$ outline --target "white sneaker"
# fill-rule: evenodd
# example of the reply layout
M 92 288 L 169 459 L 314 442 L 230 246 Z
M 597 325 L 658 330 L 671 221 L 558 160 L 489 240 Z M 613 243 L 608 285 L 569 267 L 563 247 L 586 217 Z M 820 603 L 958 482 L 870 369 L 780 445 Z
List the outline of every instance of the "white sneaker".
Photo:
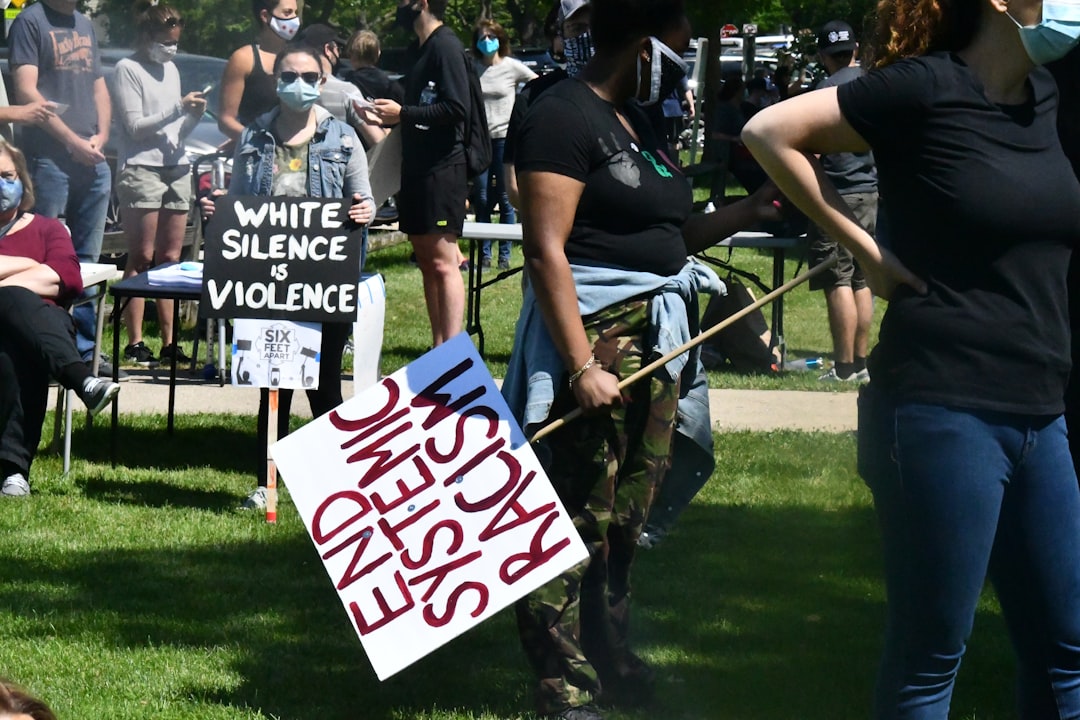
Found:
M 863 369 L 854 374 L 849 380 L 857 383 L 869 383 L 871 378 L 867 368 L 863 368 Z
M 21 473 L 16 473 L 7 477 L 0 486 L 0 495 L 13 497 L 24 496 L 29 496 L 31 492 L 29 483 Z
M 249 510 L 265 510 L 267 503 L 267 488 L 263 487 L 257 487 L 243 502 L 240 506 L 240 509 Z
M 850 381 L 855 377 L 855 373 L 847 377 L 841 377 L 838 375 L 835 366 L 819 377 L 818 380 L 824 382 L 845 382 Z

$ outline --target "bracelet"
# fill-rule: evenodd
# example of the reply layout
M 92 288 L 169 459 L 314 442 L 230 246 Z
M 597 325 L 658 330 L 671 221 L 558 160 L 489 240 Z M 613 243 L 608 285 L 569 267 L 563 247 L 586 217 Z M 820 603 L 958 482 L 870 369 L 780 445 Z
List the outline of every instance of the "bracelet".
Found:
M 590 368 L 596 363 L 595 355 L 591 354 L 590 357 L 582 367 L 571 375 L 570 375 L 568 384 L 571 389 L 573 388 L 573 384 Z

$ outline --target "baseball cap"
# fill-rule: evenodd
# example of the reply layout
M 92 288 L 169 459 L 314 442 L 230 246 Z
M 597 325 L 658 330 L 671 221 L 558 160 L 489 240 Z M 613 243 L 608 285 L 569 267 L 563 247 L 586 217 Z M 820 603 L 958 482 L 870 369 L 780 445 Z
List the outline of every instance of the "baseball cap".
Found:
M 335 43 L 342 47 L 346 45 L 348 38 L 338 29 L 328 24 L 322 23 L 315 23 L 300 30 L 294 38 L 294 42 L 320 50 L 328 43 Z
M 855 50 L 857 45 L 854 32 L 846 22 L 835 20 L 825 24 L 818 33 L 817 42 L 819 52 L 830 55 Z
M 560 24 L 573 15 L 583 7 L 589 5 L 589 0 L 561 0 L 558 20 Z

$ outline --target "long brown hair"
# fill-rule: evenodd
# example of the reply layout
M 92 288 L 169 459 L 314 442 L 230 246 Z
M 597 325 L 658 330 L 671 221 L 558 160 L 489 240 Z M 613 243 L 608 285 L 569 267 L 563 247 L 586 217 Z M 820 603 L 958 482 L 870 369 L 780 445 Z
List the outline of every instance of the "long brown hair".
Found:
M 966 47 L 974 36 L 979 19 L 979 0 L 878 0 L 874 38 L 870 46 L 867 61 L 872 67 L 883 67 L 904 58 L 921 56 L 934 51 L 959 51 Z
M 35 720 L 56 720 L 56 716 L 46 703 L 32 696 L 6 680 L 0 679 L 0 714 L 23 714 L 28 715 Z

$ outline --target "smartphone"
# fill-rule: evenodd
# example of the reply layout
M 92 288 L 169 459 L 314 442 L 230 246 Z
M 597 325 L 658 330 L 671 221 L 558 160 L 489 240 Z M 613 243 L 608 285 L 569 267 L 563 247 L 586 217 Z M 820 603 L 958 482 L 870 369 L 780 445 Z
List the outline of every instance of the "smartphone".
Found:
M 213 86 L 212 84 L 208 84 L 201 90 L 201 94 L 206 95 L 212 90 Z
M 53 112 L 58 116 L 63 115 L 69 108 L 69 104 L 64 103 L 54 102 L 53 105 Z

